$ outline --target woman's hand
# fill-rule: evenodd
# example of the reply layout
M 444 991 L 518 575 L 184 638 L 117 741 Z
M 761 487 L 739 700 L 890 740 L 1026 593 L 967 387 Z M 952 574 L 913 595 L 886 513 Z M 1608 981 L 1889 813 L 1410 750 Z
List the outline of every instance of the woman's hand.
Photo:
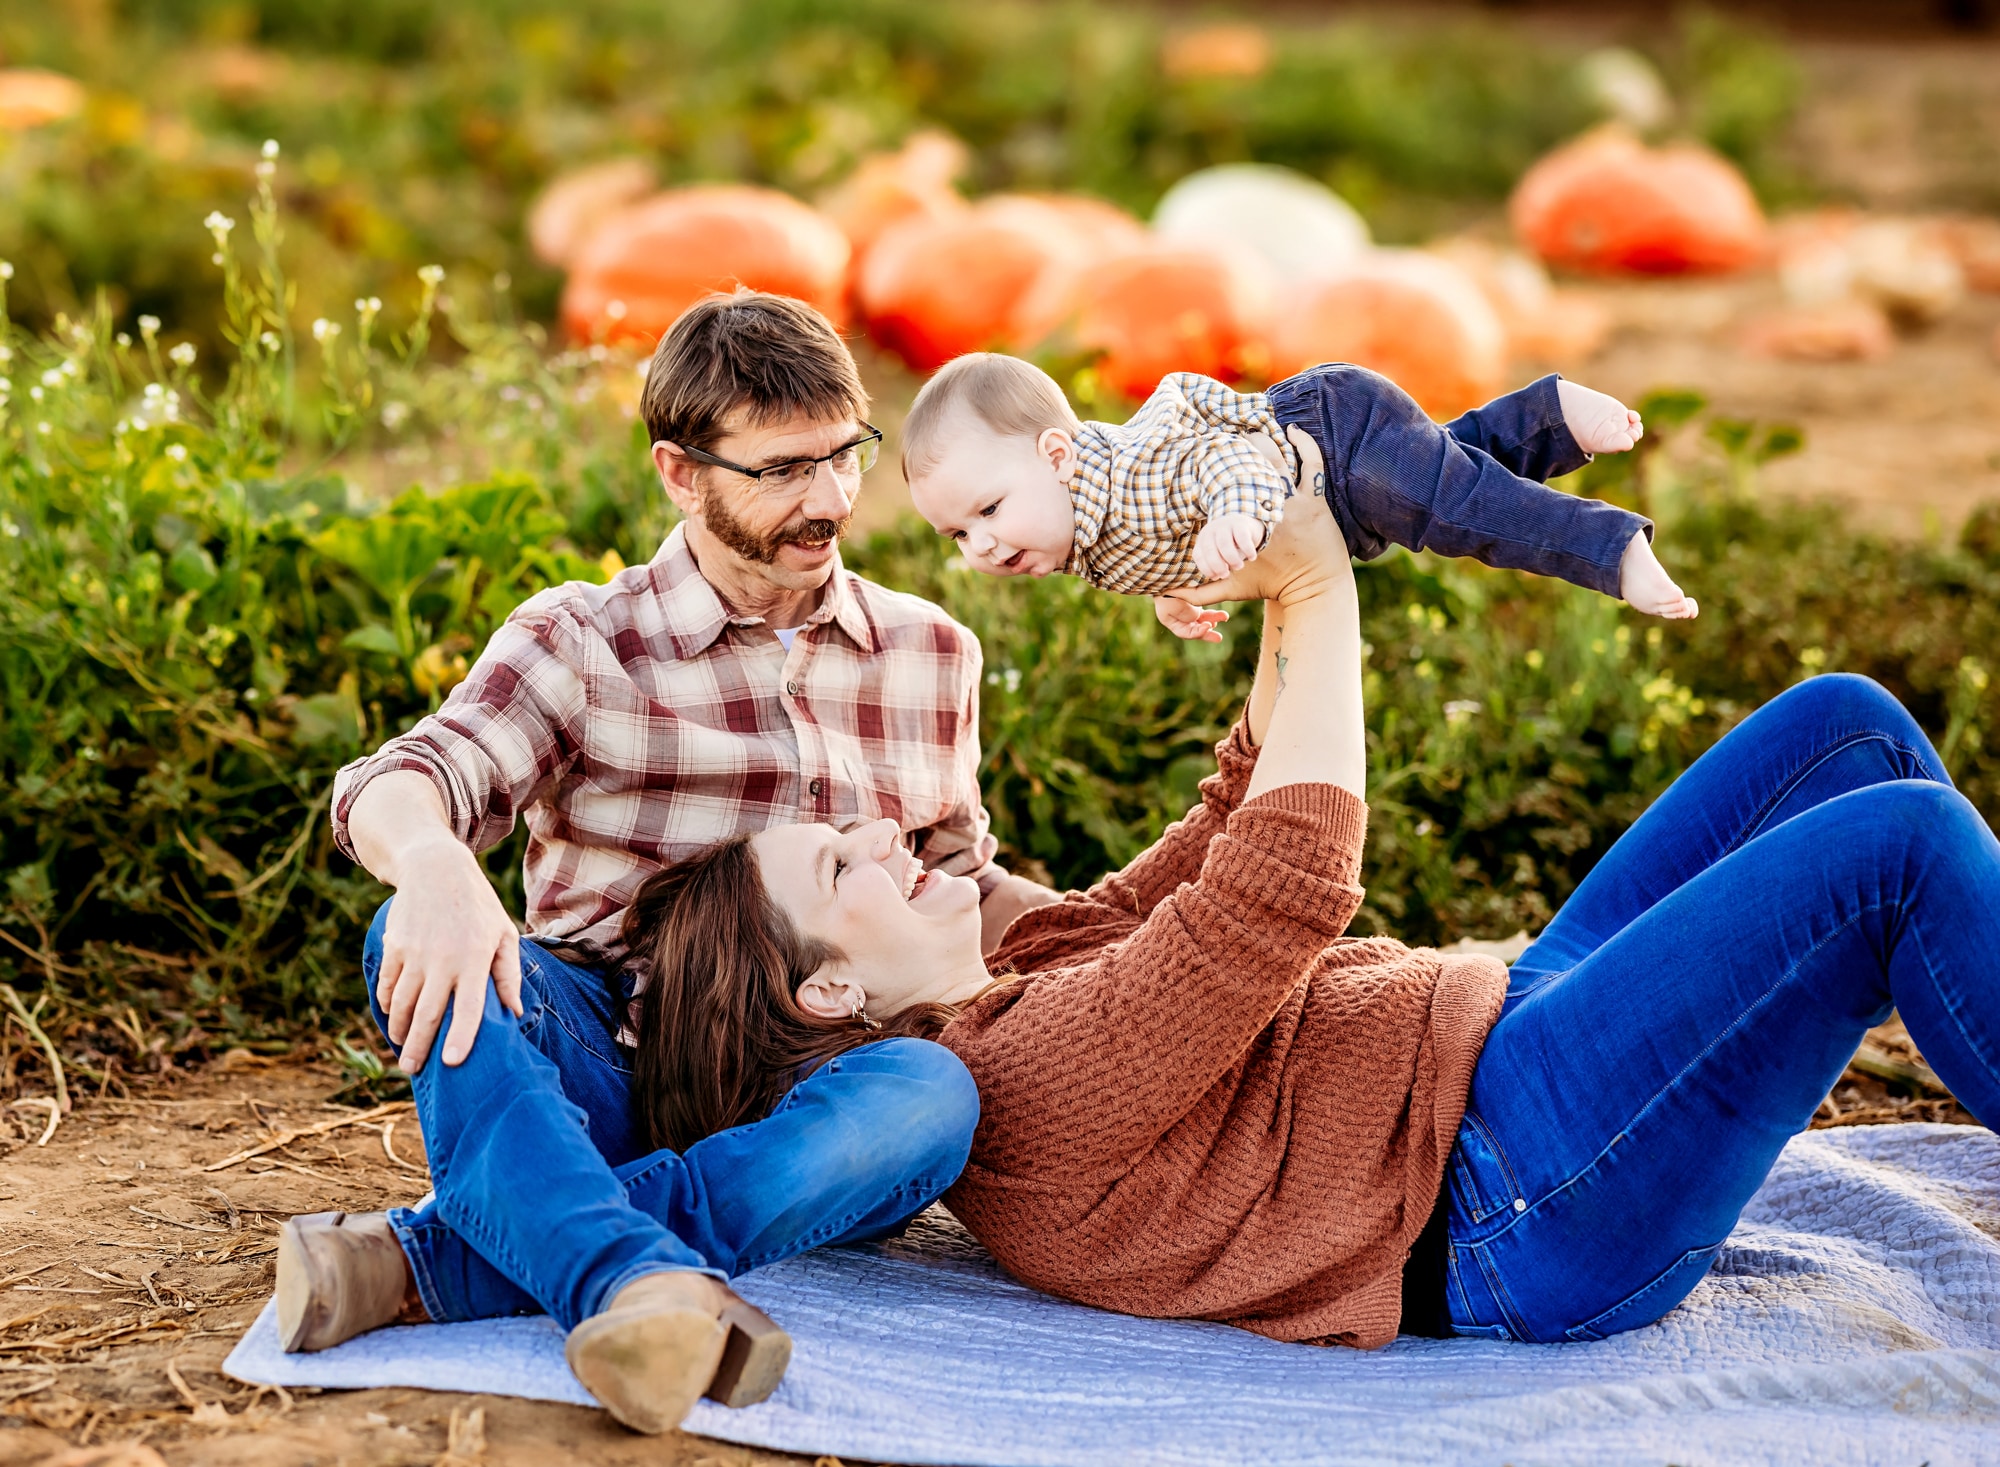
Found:
M 1225 578 L 1174 593 L 1180 600 L 1200 607 L 1222 601 L 1262 599 L 1289 606 L 1353 582 L 1352 560 L 1331 510 L 1323 501 L 1300 495 L 1292 500 L 1259 556 Z

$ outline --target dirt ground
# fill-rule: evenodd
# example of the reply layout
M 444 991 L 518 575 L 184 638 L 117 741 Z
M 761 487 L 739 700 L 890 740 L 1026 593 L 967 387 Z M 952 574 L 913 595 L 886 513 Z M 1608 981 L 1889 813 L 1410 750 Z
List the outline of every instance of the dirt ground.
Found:
M 44 1113 L 24 1105 L 0 1122 L 0 1467 L 336 1467 L 359 1463 L 510 1467 L 583 1459 L 623 1467 L 752 1467 L 808 1461 L 678 1434 L 648 1440 L 625 1432 L 594 1411 L 559 1405 L 398 1389 L 345 1392 L 261 1390 L 223 1376 L 220 1363 L 271 1294 L 278 1224 L 294 1213 L 340 1208 L 359 1212 L 413 1202 L 428 1189 L 421 1136 L 406 1102 L 377 1107 L 332 1104 L 342 1079 L 334 1067 L 301 1060 L 267 1063 L 238 1052 L 213 1065 L 133 1084 L 129 1096 L 82 1096 L 43 1146 Z M 1830 1095 L 1815 1125 L 1971 1119 L 1923 1082 L 1893 1087 L 1857 1068 Z M 1878 1073 L 1915 1074 L 1921 1061 L 1898 1028 L 1875 1033 L 1862 1058 Z
M 429 1188 L 421 1135 L 407 1103 L 379 1113 L 328 1103 L 341 1084 L 336 1069 L 304 1061 L 265 1065 L 240 1053 L 220 1063 L 132 1087 L 131 1097 L 80 1097 L 45 1147 L 33 1144 L 47 1122 L 39 1109 L 15 1108 L 18 1125 L 0 1119 L 0 1467 L 157 1467 L 159 1457 L 94 1453 L 142 1442 L 175 1467 L 340 1467 L 344 1464 L 432 1464 L 447 1458 L 457 1421 L 456 1464 L 543 1464 L 576 1458 L 625 1467 L 749 1467 L 805 1461 L 677 1434 L 649 1440 L 626 1432 L 595 1411 L 544 1403 L 396 1390 L 284 1393 L 250 1388 L 219 1373 L 223 1358 L 271 1294 L 278 1224 L 293 1213 L 338 1208 L 361 1211 L 414 1202 Z M 232 1155 L 328 1122 L 348 1122 L 225 1167 L 208 1169 Z

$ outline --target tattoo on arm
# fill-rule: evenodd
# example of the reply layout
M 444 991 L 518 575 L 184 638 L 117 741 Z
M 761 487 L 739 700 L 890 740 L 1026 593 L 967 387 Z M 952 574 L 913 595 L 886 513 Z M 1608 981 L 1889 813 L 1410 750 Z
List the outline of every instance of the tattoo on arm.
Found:
M 1277 692 L 1281 695 L 1286 686 L 1286 675 L 1289 659 L 1281 652 L 1275 657 L 1275 664 L 1277 680 Z

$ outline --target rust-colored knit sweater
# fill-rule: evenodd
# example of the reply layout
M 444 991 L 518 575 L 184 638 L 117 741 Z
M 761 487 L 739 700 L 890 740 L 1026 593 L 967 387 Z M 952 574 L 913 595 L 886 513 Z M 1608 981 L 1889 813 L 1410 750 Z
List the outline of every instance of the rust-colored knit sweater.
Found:
M 1479 1051 L 1501 1007 L 1507 977 L 1497 961 L 1342 936 L 1357 906 L 1366 806 L 1333 784 L 1294 784 L 1243 803 L 1257 753 L 1241 723 L 1218 749 L 1219 771 L 1202 784 L 1203 802 L 1122 872 L 1017 919 L 992 961 L 1025 975 L 971 1003 L 940 1037 L 971 1068 L 983 1107 L 969 1165 L 944 1201 L 1010 1272 L 1038 1289 L 1125 1313 L 1227 1321 L 1275 1338 L 1379 1347 L 1397 1334 L 1403 1264 L 1436 1199 Z

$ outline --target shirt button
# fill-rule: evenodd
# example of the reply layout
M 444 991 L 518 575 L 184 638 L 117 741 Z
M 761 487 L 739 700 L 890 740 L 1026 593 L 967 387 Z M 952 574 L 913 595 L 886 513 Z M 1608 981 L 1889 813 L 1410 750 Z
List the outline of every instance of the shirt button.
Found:
M 810 793 L 816 797 L 821 795 L 823 787 L 823 781 L 816 778 L 810 782 L 809 789 Z
M 1513 1204 L 1513 1208 L 1518 1213 L 1527 1211 L 1527 1204 L 1523 1198 L 1516 1198 Z
M 789 695 L 796 696 L 799 691 L 798 683 L 794 680 L 786 682 L 786 690 Z

